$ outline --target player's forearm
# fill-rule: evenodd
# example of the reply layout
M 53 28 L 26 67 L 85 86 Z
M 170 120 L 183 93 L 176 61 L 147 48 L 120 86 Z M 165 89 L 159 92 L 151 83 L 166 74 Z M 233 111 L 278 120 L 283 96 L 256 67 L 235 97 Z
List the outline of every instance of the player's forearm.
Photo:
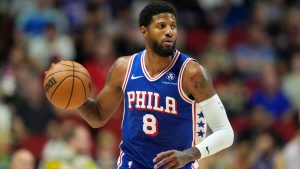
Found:
M 198 160 L 201 158 L 201 154 L 199 150 L 197 150 L 199 149 L 195 147 L 191 147 L 191 148 L 184 150 L 184 153 L 188 155 L 189 155 L 189 162 L 193 161 Z
M 197 104 L 197 108 L 202 111 L 207 122 L 211 129 L 212 129 L 213 133 L 202 141 L 202 142 L 196 145 L 196 146 L 199 150 L 201 153 L 201 158 L 203 158 L 209 156 L 218 152 L 232 145 L 233 143 L 234 137 L 234 133 L 232 128 L 227 117 L 225 109 L 220 99 L 216 94 L 212 97 L 202 102 Z
M 203 158 L 214 154 L 232 145 L 233 141 L 234 134 L 232 129 L 228 128 L 229 129 L 223 129 L 216 131 L 203 140 L 200 144 L 196 145 L 196 146 L 201 153 L 201 158 Z
M 105 123 L 105 121 L 101 116 L 101 111 L 97 104 L 95 100 L 89 98 L 86 102 L 77 109 L 79 113 L 82 117 L 91 127 L 96 128 L 102 127 Z

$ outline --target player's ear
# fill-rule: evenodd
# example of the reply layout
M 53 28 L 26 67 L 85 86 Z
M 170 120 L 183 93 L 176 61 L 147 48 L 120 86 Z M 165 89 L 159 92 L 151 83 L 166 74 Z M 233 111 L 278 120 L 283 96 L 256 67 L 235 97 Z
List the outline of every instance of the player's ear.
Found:
M 141 26 L 140 28 L 140 32 L 141 32 L 144 38 L 146 38 L 147 34 L 147 28 L 145 26 Z

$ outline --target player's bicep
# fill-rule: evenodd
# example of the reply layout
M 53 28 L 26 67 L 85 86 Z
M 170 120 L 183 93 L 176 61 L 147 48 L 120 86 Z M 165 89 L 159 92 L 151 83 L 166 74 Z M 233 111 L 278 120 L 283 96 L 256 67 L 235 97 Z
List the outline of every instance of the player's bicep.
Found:
M 96 100 L 98 110 L 100 110 L 102 118 L 106 119 L 112 115 L 116 110 L 119 106 L 122 101 L 123 97 L 122 86 L 124 78 L 121 77 L 125 76 L 126 68 L 127 63 L 125 59 L 118 59 L 112 66 L 108 74 L 107 75 L 105 85 L 104 87 L 99 93 Z
M 192 62 L 187 65 L 184 75 L 185 75 L 183 80 L 184 80 L 187 92 L 188 93 L 193 96 L 197 103 L 202 101 L 210 98 L 216 93 L 214 88 L 210 77 L 207 72 L 202 66 L 195 62 Z

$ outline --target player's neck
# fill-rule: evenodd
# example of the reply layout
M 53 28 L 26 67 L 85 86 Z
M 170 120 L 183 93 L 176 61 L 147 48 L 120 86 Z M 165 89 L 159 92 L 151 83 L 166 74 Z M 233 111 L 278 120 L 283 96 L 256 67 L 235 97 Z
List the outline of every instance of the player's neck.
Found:
M 160 56 L 154 52 L 150 50 L 147 50 L 145 54 L 145 65 L 147 70 L 151 77 L 155 77 L 166 68 L 169 66 L 172 61 L 173 57 L 171 54 L 169 57 L 164 57 Z

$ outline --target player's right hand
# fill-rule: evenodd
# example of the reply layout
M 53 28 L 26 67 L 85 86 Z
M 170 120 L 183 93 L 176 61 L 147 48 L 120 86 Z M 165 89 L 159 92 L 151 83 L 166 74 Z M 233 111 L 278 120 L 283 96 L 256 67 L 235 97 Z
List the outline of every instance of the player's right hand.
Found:
M 185 151 L 170 150 L 158 154 L 153 160 L 154 163 L 156 163 L 154 167 L 154 169 L 157 169 L 161 167 L 161 166 L 165 166 L 162 168 L 167 169 L 176 169 L 180 168 L 184 166 L 191 161 L 190 154 L 185 153 Z

